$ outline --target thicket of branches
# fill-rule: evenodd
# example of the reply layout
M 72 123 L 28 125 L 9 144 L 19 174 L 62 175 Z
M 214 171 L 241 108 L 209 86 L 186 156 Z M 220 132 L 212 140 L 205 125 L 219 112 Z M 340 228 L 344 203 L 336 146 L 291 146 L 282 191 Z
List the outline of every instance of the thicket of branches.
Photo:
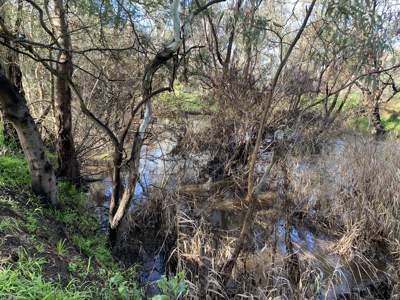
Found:
M 312 145 L 325 132 L 346 121 L 355 112 L 350 110 L 355 93 L 358 97 L 360 113 L 368 117 L 370 127 L 378 140 L 384 139 L 387 133 L 381 117 L 381 105 L 393 101 L 400 90 L 398 80 L 400 64 L 398 51 L 400 15 L 399 2 L 391 0 L 323 0 L 284 2 L 255 0 L 167 1 L 105 0 L 101 1 L 77 0 L 1 0 L 0 5 L 0 56 L 1 62 L 0 103 L 5 141 L 18 141 L 29 163 L 33 189 L 48 205 L 57 206 L 56 177 L 68 180 L 79 187 L 89 180 L 84 169 L 91 161 L 100 160 L 99 154 L 108 153 L 112 171 L 112 191 L 109 214 L 109 231 L 111 246 L 115 245 L 120 225 L 128 210 L 141 174 L 139 166 L 143 145 L 158 133 L 155 125 L 160 118 L 178 119 L 193 114 L 207 116 L 210 125 L 207 131 L 191 137 L 184 136 L 179 144 L 181 152 L 206 149 L 210 152 L 211 180 L 229 177 L 241 186 L 246 213 L 234 250 L 220 269 L 225 280 L 229 278 L 246 241 L 260 195 L 265 192 L 271 169 L 275 164 L 284 168 L 287 153 Z M 269 165 L 260 175 L 256 171 L 257 163 L 265 147 L 275 152 Z M 57 152 L 57 164 L 52 167 L 47 156 L 48 150 Z M 181 100 L 178 95 L 182 89 L 191 96 Z M 122 172 L 124 168 L 129 173 L 125 185 Z M 272 137 L 274 143 L 267 142 Z

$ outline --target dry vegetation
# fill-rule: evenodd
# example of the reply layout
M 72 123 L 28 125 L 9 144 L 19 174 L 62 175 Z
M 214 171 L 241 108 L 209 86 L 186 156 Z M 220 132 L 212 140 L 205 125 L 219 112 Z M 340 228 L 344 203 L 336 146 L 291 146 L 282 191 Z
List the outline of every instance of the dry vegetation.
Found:
M 0 0 L 0 218 L 0 280 L 0 299 L 206 299 L 400 299 L 400 163 L 398 134 L 399 96 L 399 4 L 392 0 L 320 0 L 287 2 L 278 0 L 145 1 L 115 0 Z

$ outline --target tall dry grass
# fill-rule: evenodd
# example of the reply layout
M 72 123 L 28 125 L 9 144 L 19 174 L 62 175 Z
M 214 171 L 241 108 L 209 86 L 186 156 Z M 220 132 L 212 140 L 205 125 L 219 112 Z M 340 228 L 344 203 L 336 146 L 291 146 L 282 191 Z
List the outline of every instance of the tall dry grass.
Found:
M 289 187 L 287 193 L 291 203 L 290 207 L 284 207 L 280 202 L 267 210 L 260 209 L 255 217 L 252 233 L 234 271 L 231 281 L 223 282 L 219 269 L 229 256 L 239 231 L 239 225 L 222 229 L 213 227 L 208 218 L 213 208 L 205 209 L 207 203 L 215 203 L 216 194 L 204 199 L 175 199 L 177 204 L 177 247 L 174 253 L 178 258 L 178 268 L 186 272 L 190 290 L 190 299 L 245 299 L 339 299 L 343 297 L 378 299 L 382 293 L 390 294 L 393 283 L 392 299 L 398 295 L 397 281 L 399 264 L 400 216 L 399 204 L 400 158 L 398 152 L 400 145 L 395 141 L 378 141 L 358 135 L 347 135 L 324 143 L 319 154 L 288 156 L 287 161 Z M 328 235 L 325 248 L 308 252 L 293 242 L 293 254 L 281 254 L 277 249 L 277 220 L 284 216 L 291 226 L 302 220 L 301 226 L 312 228 L 315 235 Z M 293 281 L 293 272 L 298 273 L 298 278 Z M 276 180 L 280 175 L 278 170 L 274 175 Z

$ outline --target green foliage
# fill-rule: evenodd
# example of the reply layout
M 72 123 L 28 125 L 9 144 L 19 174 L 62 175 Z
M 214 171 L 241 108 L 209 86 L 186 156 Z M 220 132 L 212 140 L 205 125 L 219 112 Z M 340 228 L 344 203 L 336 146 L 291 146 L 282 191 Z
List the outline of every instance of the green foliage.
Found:
M 1 152 L 10 153 L 20 153 L 21 151 L 19 143 L 19 141 L 14 139 L 10 139 L 7 141 L 5 140 L 4 133 L 4 128 L 0 127 L 0 154 Z
M 61 203 L 63 203 L 65 208 L 62 210 L 55 210 L 51 212 L 57 220 L 63 223 L 71 234 L 73 243 L 86 255 L 89 257 L 95 257 L 97 261 L 103 265 L 109 266 L 113 264 L 113 260 L 107 242 L 107 236 L 98 232 L 97 230 L 98 226 L 97 222 L 93 215 L 88 213 L 85 206 L 86 196 L 83 192 L 77 190 L 75 186 L 67 182 L 59 182 L 58 187 L 59 195 Z
M 85 265 L 83 260 L 78 256 L 76 256 L 72 258 L 72 259 L 68 264 L 68 270 L 71 272 L 79 272 L 79 271 L 83 272 L 85 268 Z
M 86 236 L 82 236 L 76 233 L 72 238 L 75 245 L 78 246 L 81 251 L 86 255 L 90 257 L 95 257 L 99 263 L 105 266 L 111 266 L 113 263 L 112 255 L 107 245 L 107 237 L 104 235 Z
M 198 112 L 205 108 L 205 103 L 201 99 L 201 95 L 197 92 L 184 87 L 184 85 L 180 83 L 174 85 L 174 92 L 166 92 L 159 95 L 157 99 L 160 104 L 166 106 L 170 109 L 181 111 Z
M 356 108 L 362 106 L 362 97 L 361 92 L 357 91 L 352 91 L 349 95 L 344 106 L 344 109 Z M 341 102 L 343 98 L 343 92 L 339 97 L 338 103 L 339 102 Z
M 7 155 L 9 154 L 0 156 L 0 186 L 10 186 L 14 187 L 23 188 L 29 186 L 31 182 L 27 163 L 22 155 Z
M 97 261 L 104 265 L 111 265 L 113 260 L 109 249 L 107 245 L 107 236 L 96 232 L 98 225 L 93 217 L 82 210 L 81 211 L 71 208 L 67 208 L 63 210 L 57 210 L 52 212 L 57 220 L 63 223 L 72 234 L 72 241 L 84 254 L 90 257 L 95 257 Z
M 360 116 L 362 117 L 357 117 L 357 118 L 352 120 L 350 125 L 361 131 L 368 131 L 369 127 L 370 127 L 369 124 L 368 118 L 365 116 Z
M 136 282 L 131 279 L 135 277 L 135 269 L 131 268 L 123 272 L 116 271 L 110 270 L 102 270 L 103 275 L 107 277 L 108 279 L 105 286 L 101 291 L 102 299 L 107 300 L 119 299 L 128 300 L 143 299 L 143 294 L 142 290 L 138 287 Z
M 39 227 L 38 216 L 39 212 L 41 215 L 42 211 L 39 209 L 37 209 L 33 212 L 30 211 L 26 213 L 26 220 L 25 227 L 29 234 L 35 234 Z
M 80 208 L 84 203 L 86 199 L 86 195 L 77 189 L 74 185 L 67 181 L 59 181 L 57 184 L 59 195 L 59 200 L 61 204 L 67 207 L 71 207 Z
M 52 165 L 54 169 L 57 169 L 58 167 L 58 157 L 56 153 L 47 151 L 46 150 L 46 154 L 48 159 Z
M 44 276 L 44 259 L 36 257 L 34 253 L 20 253 L 18 263 L 0 264 L 0 299 L 132 299 L 143 299 L 142 290 L 137 286 L 134 269 L 125 270 L 121 268 L 114 262 L 108 244 L 108 237 L 97 230 L 98 225 L 94 215 L 88 212 L 86 204 L 86 195 L 70 183 L 62 181 L 58 183 L 58 193 L 64 209 L 60 210 L 44 209 L 36 205 L 20 207 L 29 202 L 38 203 L 33 195 L 24 195 L 23 202 L 19 198 L 18 189 L 29 185 L 30 178 L 26 162 L 22 155 L 12 154 L 0 156 L 0 184 L 14 189 L 17 197 L 1 196 L 0 202 L 22 216 L 22 219 L 7 216 L 0 218 L 0 231 L 13 235 L 21 234 L 25 236 L 24 242 L 30 245 L 29 249 L 39 254 L 52 249 L 56 255 L 63 256 L 68 262 L 68 270 L 71 274 L 71 280 L 66 287 L 62 286 L 59 281 L 49 281 Z M 68 257 L 69 251 L 66 241 L 62 238 L 56 241 L 47 237 L 43 240 L 35 234 L 40 232 L 46 235 L 48 228 L 41 228 L 43 218 L 54 218 L 63 224 L 71 237 L 74 244 L 89 258 L 85 260 L 78 256 Z M 90 278 L 94 276 L 97 280 L 92 282 L 85 280 L 83 285 L 77 285 L 77 278 L 81 280 Z M 104 270 L 99 269 L 100 264 Z M 48 243 L 52 240 L 53 245 Z
M 382 123 L 386 131 L 393 131 L 397 133 L 400 133 L 400 119 L 398 115 L 396 114 L 388 115 L 390 114 L 383 114 L 382 119 Z
M 20 225 L 18 221 L 14 218 L 9 217 L 5 216 L 7 217 L 2 217 L 0 220 L 0 231 L 5 232 L 13 232 L 19 230 Z
M 157 282 L 158 287 L 162 290 L 163 294 L 164 295 L 157 295 L 153 297 L 152 296 L 152 300 L 165 300 L 180 299 L 187 295 L 188 291 L 188 287 L 184 279 L 184 274 L 183 272 L 179 272 L 173 277 L 168 279 L 165 275 L 159 280 Z
M 382 126 L 383 125 L 386 131 L 395 133 L 396 134 L 400 133 L 400 120 L 399 116 L 391 114 L 383 113 L 381 115 Z M 371 127 L 367 116 L 360 116 L 353 120 L 352 119 L 351 125 L 361 131 L 363 131 L 367 132 L 371 130 Z
M 56 251 L 56 252 L 59 256 L 63 256 L 66 252 L 65 245 L 65 240 L 58 240 L 55 247 Z
M 4 128 L 0 127 L 0 147 L 3 146 L 4 146 L 4 138 L 3 129 Z
M 17 263 L 5 267 L 0 273 L 0 299 L 40 299 L 71 300 L 90 299 L 91 290 L 82 290 L 74 281 L 70 281 L 64 289 L 58 284 L 47 281 L 42 277 L 42 267 L 45 263 L 44 259 L 40 258 L 35 258 L 29 257 L 22 249 L 19 253 L 19 259 Z
M 368 55 L 366 55 L 366 51 L 374 51 L 377 53 L 390 49 L 387 31 L 391 26 L 384 25 L 385 20 L 383 12 L 385 8 L 381 7 L 375 10 L 367 4 L 362 1 L 354 1 L 342 0 L 329 3 L 326 10 L 326 17 L 337 21 L 335 22 L 329 22 L 325 32 L 331 40 L 342 47 L 354 52 L 358 52 L 358 58 L 364 60 L 368 59 Z M 337 28 L 341 24 L 343 28 Z

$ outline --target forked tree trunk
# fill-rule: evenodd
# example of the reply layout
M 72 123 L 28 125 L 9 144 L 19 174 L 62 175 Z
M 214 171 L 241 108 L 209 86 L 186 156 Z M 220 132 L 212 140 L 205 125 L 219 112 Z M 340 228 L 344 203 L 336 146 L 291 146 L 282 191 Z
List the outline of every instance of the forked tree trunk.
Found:
M 56 180 L 53 168 L 48 159 L 46 154 L 44 145 L 39 134 L 33 119 L 30 114 L 25 101 L 8 79 L 2 74 L 0 74 L 0 107 L 3 114 L 13 125 L 17 132 L 19 140 L 28 163 L 32 181 L 32 189 L 35 194 L 43 198 L 46 204 L 57 207 L 58 203 L 57 195 Z
M 152 89 L 152 83 L 154 75 L 160 67 L 172 58 L 174 54 L 179 48 L 182 42 L 180 34 L 179 9 L 179 0 L 174 0 L 172 7 L 172 12 L 174 23 L 174 38 L 172 42 L 165 46 L 162 50 L 157 53 L 150 63 L 146 66 L 142 82 L 142 91 L 143 89 L 142 99 L 145 106 L 143 119 L 138 130 L 135 135 L 128 166 L 129 166 L 128 182 L 121 199 L 114 197 L 111 198 L 109 213 L 109 239 L 111 247 L 115 247 L 119 227 L 129 207 L 130 202 L 134 195 L 135 187 L 139 178 L 139 170 L 140 154 L 147 129 L 151 121 L 152 115 L 151 103 Z
M 80 178 L 79 165 L 76 155 L 72 131 L 72 122 L 71 101 L 72 97 L 69 82 L 71 79 L 73 70 L 71 48 L 71 41 L 68 29 L 68 24 L 66 18 L 63 0 L 53 0 L 53 11 L 52 24 L 54 33 L 58 40 L 63 50 L 59 51 L 57 61 L 57 71 L 58 75 L 56 78 L 54 104 L 54 111 L 56 123 L 57 137 L 56 143 L 58 158 L 58 166 L 57 175 L 78 184 Z
M 109 239 L 111 247 L 114 247 L 116 243 L 119 229 L 121 222 L 125 215 L 129 207 L 131 200 L 134 196 L 135 188 L 139 178 L 139 171 L 140 151 L 143 144 L 143 139 L 141 133 L 138 131 L 135 136 L 132 148 L 132 153 L 134 153 L 131 158 L 129 162 L 129 170 L 127 184 L 124 188 L 124 191 L 121 198 L 115 198 L 114 200 L 118 199 L 118 201 L 111 201 L 110 205 L 109 220 Z
M 115 186 L 118 190 L 118 192 L 113 191 L 113 193 L 110 204 L 109 215 L 109 238 L 111 247 L 114 247 L 117 239 L 119 227 L 129 207 L 130 202 L 134 195 L 136 185 L 139 179 L 139 170 L 140 154 L 147 129 L 151 121 L 151 108 L 152 80 L 154 75 L 161 65 L 172 58 L 173 54 L 176 50 L 175 48 L 171 49 L 166 48 L 157 54 L 150 64 L 146 67 L 142 85 L 143 91 L 143 100 L 147 100 L 145 103 L 145 110 L 143 119 L 138 130 L 135 134 L 130 157 L 128 164 L 128 181 L 121 198 L 117 197 L 117 194 L 120 194 L 120 187 Z M 120 180 L 120 170 L 116 170 L 114 165 L 115 176 L 119 176 L 119 182 Z M 117 182 L 113 181 L 116 186 Z
M 111 225 L 113 221 L 113 218 L 116 214 L 119 207 L 119 199 L 121 198 L 122 190 L 122 184 L 121 167 L 123 160 L 122 150 L 124 150 L 119 148 L 121 147 L 117 147 L 114 151 L 113 163 L 112 178 L 112 192 L 110 204 L 109 209 L 109 236 L 110 246 L 114 248 L 117 237 L 117 229 L 114 229 Z
M 179 15 L 179 10 L 180 0 L 174 0 L 171 7 L 174 35 L 173 40 L 157 53 L 150 63 L 146 66 L 142 83 L 142 88 L 143 92 L 141 105 L 145 104 L 144 116 L 139 128 L 135 135 L 129 162 L 129 172 L 127 185 L 124 190 L 122 197 L 114 197 L 114 192 L 111 200 L 109 214 L 109 239 L 112 248 L 115 245 L 119 227 L 123 218 L 128 210 L 131 199 L 134 195 L 135 187 L 139 178 L 139 170 L 140 154 L 146 132 L 151 121 L 152 116 L 151 103 L 151 99 L 154 93 L 163 91 L 168 89 L 162 88 L 153 93 L 152 86 L 153 78 L 158 69 L 173 57 L 176 52 L 180 47 L 182 43 L 181 31 Z M 216 0 L 209 2 L 204 6 L 197 9 L 194 13 L 189 15 L 184 21 L 183 28 L 188 27 L 193 17 L 211 5 L 224 0 Z

